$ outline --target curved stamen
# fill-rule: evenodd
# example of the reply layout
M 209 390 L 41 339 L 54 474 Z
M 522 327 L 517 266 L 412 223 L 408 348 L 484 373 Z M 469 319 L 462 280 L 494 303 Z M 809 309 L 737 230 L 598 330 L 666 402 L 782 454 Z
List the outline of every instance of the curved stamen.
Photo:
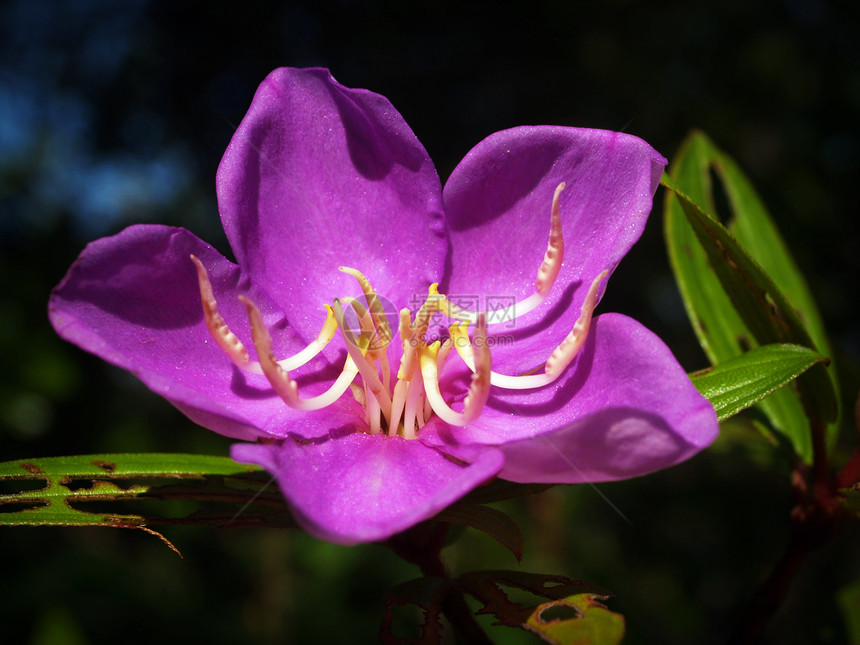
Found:
M 437 371 L 441 374 L 448 357 L 453 347 L 453 340 L 449 335 L 449 338 L 445 339 L 438 351 L 437 358 Z
M 338 270 L 356 278 L 364 294 L 376 332 L 378 336 L 378 343 L 379 347 L 385 347 L 392 341 L 392 332 L 380 299 L 366 276 L 357 270 L 349 267 L 339 266 Z
M 359 301 L 348 296 L 341 301 L 350 305 L 358 317 L 361 329 L 359 349 L 363 351 L 368 361 L 372 363 L 376 360 L 380 361 L 379 370 L 381 374 L 383 388 L 389 392 L 391 376 L 387 350 L 387 346 L 379 346 L 380 335 L 374 324 L 372 317 Z
M 264 373 L 260 363 L 256 361 L 250 361 L 248 351 L 238 337 L 234 334 L 218 311 L 217 302 L 205 267 L 197 257 L 192 254 L 189 256 L 196 266 L 206 326 L 216 343 L 233 362 L 242 370 L 251 373 L 260 374 Z M 326 312 L 326 318 L 318 335 L 308 346 L 292 356 L 278 361 L 282 369 L 289 371 L 304 365 L 321 352 L 334 336 L 337 327 L 333 311 L 329 305 L 324 305 Z
M 437 374 L 441 376 L 448 357 L 453 348 L 453 342 L 450 336 L 443 341 L 443 342 L 437 353 L 436 364 Z M 428 398 L 425 397 L 424 406 L 424 418 L 428 421 L 432 415 L 432 407 Z
M 358 318 L 361 329 L 359 348 L 364 354 L 368 362 L 372 365 L 378 359 L 380 363 L 379 369 L 382 373 L 382 386 L 385 391 L 389 391 L 390 379 L 390 370 L 387 353 L 387 346 L 371 350 L 367 348 L 375 346 L 375 342 L 379 337 L 370 314 L 359 301 L 348 296 L 341 301 L 351 306 Z M 365 397 L 368 420 L 372 435 L 381 431 L 380 420 L 380 407 L 378 399 L 373 396 Z
M 554 193 L 551 210 L 551 224 L 547 248 L 544 258 L 539 268 L 535 283 L 536 292 L 523 300 L 503 309 L 493 310 L 490 324 L 500 322 L 510 322 L 534 309 L 544 301 L 550 292 L 559 273 L 564 257 L 564 242 L 562 230 L 559 197 L 566 185 L 563 181 L 557 187 Z M 474 323 L 477 319 L 478 313 L 461 307 L 451 302 L 444 295 L 438 294 L 446 306 L 441 310 L 449 317 Z
M 464 413 L 457 413 L 446 404 L 440 393 L 437 366 L 439 345 L 438 341 L 427 347 L 422 348 L 420 360 L 425 392 L 433 410 L 442 420 L 452 425 L 464 426 L 478 418 L 489 396 L 491 368 L 491 358 L 487 341 L 485 315 L 481 313 L 478 319 L 478 324 L 475 335 L 477 352 L 473 357 L 477 370 L 473 376 L 469 391 L 464 401 Z
M 232 332 L 224 319 L 219 313 L 217 303 L 208 274 L 203 264 L 195 255 L 191 254 L 190 258 L 196 267 L 205 322 L 210 334 L 216 343 L 222 350 L 240 369 L 248 370 L 251 365 L 248 352 L 239 338 Z
M 288 371 L 296 369 L 304 365 L 312 359 L 324 349 L 332 339 L 337 329 L 337 325 L 332 307 L 324 303 L 326 311 L 326 317 L 318 336 L 305 348 L 292 356 L 278 361 L 279 366 L 283 369 Z
M 368 312 L 359 301 L 351 297 L 346 297 L 340 300 L 344 304 L 351 306 L 357 317 L 361 330 L 356 339 L 354 332 L 351 337 L 356 340 L 358 347 L 367 358 L 371 361 L 376 360 L 377 355 L 376 351 L 372 350 L 374 338 L 376 331 L 373 325 L 372 318 Z
M 580 315 L 571 331 L 552 353 L 547 360 L 542 374 L 531 374 L 519 376 L 504 375 L 494 372 L 490 373 L 490 384 L 507 389 L 533 389 L 547 385 L 556 380 L 577 355 L 587 338 L 600 283 L 608 274 L 610 270 L 604 270 L 592 283 L 580 310 Z M 461 357 L 470 369 L 475 372 L 475 359 L 466 329 L 466 324 L 452 324 L 450 330 L 454 345 Z
M 332 404 L 346 391 L 359 371 L 354 361 L 348 358 L 341 373 L 329 389 L 322 394 L 308 399 L 299 399 L 296 382 L 291 379 L 287 371 L 282 368 L 275 359 L 273 351 L 271 338 L 258 307 L 248 298 L 240 294 L 239 299 L 245 307 L 248 314 L 254 346 L 260 359 L 260 367 L 275 391 L 289 407 L 307 411 L 320 409 Z
M 567 184 L 563 182 L 557 186 L 554 193 L 551 210 L 551 226 L 548 244 L 544 259 L 539 268 L 535 283 L 536 292 L 545 298 L 553 286 L 562 265 L 564 253 L 564 241 L 562 232 L 559 199 L 561 193 Z
M 389 394 L 380 380 L 375 367 L 366 359 L 356 342 L 355 336 L 349 329 L 345 327 L 343 310 L 339 300 L 335 299 L 333 308 L 336 320 L 345 340 L 345 345 L 350 356 L 356 365 L 366 386 L 366 391 L 373 395 L 378 401 L 383 415 L 390 426 L 390 422 L 392 402 Z

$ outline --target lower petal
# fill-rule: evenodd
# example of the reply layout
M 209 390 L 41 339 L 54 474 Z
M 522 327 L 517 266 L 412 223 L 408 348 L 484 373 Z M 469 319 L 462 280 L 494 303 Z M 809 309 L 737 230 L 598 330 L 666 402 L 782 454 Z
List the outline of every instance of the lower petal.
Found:
M 276 444 L 235 444 L 230 454 L 237 461 L 258 464 L 270 471 L 277 480 L 297 520 L 308 532 L 319 538 L 342 544 L 350 544 L 383 540 L 431 517 L 479 485 L 493 477 L 502 466 L 502 456 L 498 451 L 488 448 L 478 452 L 471 464 L 465 465 L 419 442 L 396 437 L 366 434 L 346 429 L 332 431 L 326 436 L 311 440 L 290 437 Z

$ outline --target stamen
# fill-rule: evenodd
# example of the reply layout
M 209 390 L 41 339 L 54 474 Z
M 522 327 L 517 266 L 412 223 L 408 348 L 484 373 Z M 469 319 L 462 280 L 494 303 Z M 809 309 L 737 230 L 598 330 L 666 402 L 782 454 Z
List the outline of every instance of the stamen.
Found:
M 378 399 L 374 396 L 366 396 L 365 399 L 368 402 L 366 407 L 368 418 L 368 422 L 371 434 L 376 434 L 382 431 L 380 420 L 381 415 L 381 411 Z
M 412 439 L 416 438 L 416 424 L 418 420 L 417 414 L 418 410 L 421 406 L 421 395 L 424 389 L 421 379 L 414 379 L 408 382 L 408 389 L 405 406 L 403 428 L 403 437 L 407 439 Z
M 196 266 L 199 286 L 206 325 L 215 342 L 230 359 L 241 369 L 248 370 L 250 365 L 249 354 L 241 341 L 230 329 L 218 310 L 217 303 L 208 274 L 203 264 L 195 255 L 191 254 L 190 258 Z
M 391 371 L 386 347 L 382 351 L 380 355 L 380 370 L 382 374 L 382 380 L 383 386 L 386 391 L 390 391 Z
M 263 374 L 263 370 L 259 362 L 249 360 L 249 353 L 239 338 L 234 334 L 218 311 L 217 304 L 208 274 L 202 262 L 193 253 L 190 257 L 196 266 L 206 325 L 215 342 L 234 363 L 242 370 L 250 373 Z M 323 305 L 326 309 L 326 318 L 318 335 L 308 346 L 292 356 L 278 361 L 282 369 L 289 371 L 303 366 L 321 352 L 333 337 L 337 327 L 333 311 L 329 305 Z
M 478 350 L 476 356 L 477 370 L 473 376 L 469 392 L 464 401 L 464 413 L 458 413 L 451 409 L 443 399 L 439 387 L 437 364 L 439 345 L 438 341 L 427 347 L 421 349 L 421 367 L 425 392 L 433 410 L 442 420 L 452 425 L 464 426 L 478 418 L 489 396 L 491 369 L 490 351 L 487 343 L 485 314 L 480 313 L 475 336 Z
M 364 408 L 367 399 L 364 388 L 362 385 L 353 382 L 348 386 L 351 392 L 355 401 L 359 403 Z
M 417 363 L 417 355 L 418 348 L 423 342 L 417 330 L 412 326 L 409 309 L 405 308 L 400 311 L 399 333 L 402 340 L 403 348 L 403 352 L 400 365 L 397 376 L 401 380 L 411 380 L 414 374 Z
M 416 421 L 417 429 L 419 430 L 424 426 L 429 415 L 425 415 L 425 409 L 429 408 L 432 415 L 432 407 L 429 407 L 426 401 L 426 396 L 423 390 L 423 382 L 419 379 L 418 382 L 422 382 L 422 391 L 418 398 L 416 406 Z
M 356 342 L 359 348 L 370 361 L 376 361 L 376 352 L 370 349 L 373 345 L 373 339 L 376 334 L 371 317 L 361 303 L 355 299 L 350 297 L 346 297 L 340 300 L 344 304 L 351 306 L 357 316 L 361 330 Z
M 438 293 L 438 283 L 432 283 L 429 288 L 428 297 L 419 309 L 415 316 L 414 323 L 410 319 L 410 311 L 406 307 L 400 311 L 399 333 L 403 343 L 403 354 L 397 378 L 411 380 L 416 368 L 419 363 L 418 356 L 420 348 L 426 345 L 424 338 L 432 315 L 438 311 L 444 311 L 446 305 L 445 296 Z
M 384 389 L 375 368 L 365 357 L 356 342 L 355 336 L 344 324 L 343 310 L 339 300 L 335 299 L 333 308 L 338 325 L 345 340 L 345 344 L 349 355 L 353 360 L 367 387 L 367 391 L 375 397 L 379 403 L 383 415 L 390 426 L 390 422 L 392 402 L 388 391 Z
M 292 408 L 309 411 L 323 408 L 335 402 L 346 390 L 352 382 L 359 370 L 354 362 L 348 358 L 341 373 L 329 389 L 322 394 L 308 399 L 302 399 L 298 397 L 297 384 L 289 376 L 288 372 L 277 363 L 273 354 L 271 337 L 265 326 L 262 315 L 256 305 L 247 297 L 240 295 L 240 299 L 247 311 L 251 327 L 252 338 L 259 358 L 262 371 L 278 395 Z
M 356 278 L 365 296 L 375 329 L 378 335 L 379 347 L 385 347 L 392 341 L 392 333 L 382 303 L 366 276 L 357 270 L 349 267 L 341 266 L 338 271 L 346 273 Z
M 559 198 L 566 185 L 563 181 L 557 187 L 554 193 L 551 210 L 551 226 L 548 244 L 544 259 L 538 271 L 538 275 L 535 281 L 535 287 L 538 294 L 546 297 L 550 291 L 559 273 L 564 255 L 564 243 L 562 231 Z
M 296 369 L 304 365 L 312 359 L 323 350 L 332 339 L 337 329 L 337 324 L 331 306 L 324 304 L 326 311 L 326 318 L 318 335 L 307 347 L 290 357 L 277 361 L 281 368 L 288 371 Z
M 391 418 L 388 433 L 389 436 L 395 436 L 397 433 L 403 412 L 404 412 L 410 381 L 399 378 L 395 385 L 392 400 L 392 407 Z
M 554 380 L 561 374 L 577 355 L 587 339 L 590 326 L 600 284 L 609 273 L 608 268 L 598 275 L 592 283 L 580 310 L 580 315 L 570 333 L 553 352 L 547 361 L 545 370 L 547 375 Z
M 453 347 L 453 340 L 449 335 L 449 338 L 445 339 L 440 348 L 437 355 L 437 371 L 441 374 L 448 357 Z
M 571 331 L 546 361 L 543 374 L 532 374 L 517 376 L 504 375 L 494 372 L 490 372 L 490 381 L 492 385 L 507 389 L 533 389 L 547 385 L 556 380 L 577 355 L 587 338 L 600 284 L 610 271 L 605 269 L 592 283 L 580 310 L 580 315 Z M 456 349 L 468 367 L 475 373 L 475 358 L 466 329 L 466 324 L 454 324 L 449 329 Z
M 551 210 L 551 224 L 547 248 L 544 258 L 539 268 L 535 283 L 536 292 L 525 299 L 510 306 L 492 312 L 493 318 L 490 324 L 497 322 L 509 322 L 533 310 L 545 300 L 552 288 L 562 265 L 564 256 L 564 243 L 562 230 L 559 197 L 566 185 L 563 181 L 556 188 L 553 198 Z M 443 295 L 439 294 L 444 305 L 443 312 L 449 317 L 474 323 L 478 317 L 478 312 L 462 308 L 451 302 Z

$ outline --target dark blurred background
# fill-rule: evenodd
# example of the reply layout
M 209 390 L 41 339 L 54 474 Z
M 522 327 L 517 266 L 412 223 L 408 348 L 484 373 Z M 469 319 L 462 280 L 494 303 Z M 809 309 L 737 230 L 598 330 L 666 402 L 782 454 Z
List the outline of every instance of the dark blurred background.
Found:
M 834 343 L 849 406 L 841 451 L 852 445 L 850 410 L 857 392 L 860 331 L 856 325 L 860 248 L 856 181 L 860 170 L 860 26 L 856 2 L 713 0 L 705 2 L 409 2 L 352 0 L 284 3 L 134 0 L 6 0 L 0 17 L 0 460 L 81 453 L 151 451 L 226 454 L 230 441 L 197 427 L 129 376 L 57 339 L 46 320 L 47 295 L 86 243 L 139 221 L 183 225 L 230 255 L 217 216 L 213 179 L 217 164 L 258 83 L 276 66 L 327 66 L 344 85 L 371 89 L 390 98 L 434 158 L 443 181 L 466 151 L 491 132 L 520 124 L 559 124 L 623 130 L 643 137 L 670 159 L 691 127 L 703 129 L 750 174 L 812 285 Z M 22 528 L 0 530 L 0 624 L 4 642 L 82 643 L 106 641 L 305 642 L 373 641 L 383 612 L 382 591 L 418 573 L 379 546 L 334 547 L 295 532 L 169 528 L 165 533 L 186 555 L 182 561 L 153 537 L 132 531 Z M 522 519 L 529 536 L 523 569 L 581 578 L 616 593 L 612 607 L 627 615 L 629 643 L 723 643 L 788 540 L 791 499 L 786 466 L 740 420 L 707 452 L 681 467 L 640 480 L 599 486 L 630 521 L 626 522 L 589 486 L 558 489 L 505 508 Z M 850 640 L 850 598 L 860 613 L 858 531 L 851 527 L 805 565 L 766 637 L 767 642 L 838 643 Z M 662 335 L 690 371 L 705 366 L 669 271 L 662 239 L 660 192 L 647 232 L 617 272 L 600 308 L 631 314 Z M 512 557 L 484 536 L 468 533 L 448 553 L 453 570 L 519 567 Z M 502 628 L 493 638 L 516 643 L 536 640 Z

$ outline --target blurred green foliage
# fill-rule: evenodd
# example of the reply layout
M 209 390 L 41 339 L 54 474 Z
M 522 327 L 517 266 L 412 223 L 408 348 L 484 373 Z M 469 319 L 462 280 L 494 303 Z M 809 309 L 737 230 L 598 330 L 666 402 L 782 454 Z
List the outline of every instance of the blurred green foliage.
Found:
M 139 220 L 183 225 L 229 254 L 217 217 L 213 180 L 218 161 L 259 82 L 276 65 L 327 65 L 344 85 L 370 88 L 391 98 L 431 154 L 443 179 L 471 146 L 495 130 L 530 122 L 612 128 L 637 133 L 669 157 L 692 126 L 703 129 L 750 174 L 814 291 L 835 346 L 847 402 L 857 394 L 860 333 L 856 327 L 860 249 L 854 181 L 860 167 L 860 28 L 855 7 L 846 2 L 665 2 L 405 3 L 392 0 L 260 3 L 147 0 L 10 0 L 0 10 L 0 450 L 2 460 L 78 453 L 152 451 L 226 455 L 230 441 L 195 426 L 132 378 L 57 339 L 46 320 L 46 297 L 87 241 Z M 186 556 L 182 561 L 151 535 L 106 529 L 5 529 L 0 534 L 3 636 L 10 642 L 149 642 L 155 633 L 162 642 L 340 642 L 348 637 L 372 640 L 384 612 L 383 592 L 417 573 L 379 545 L 339 548 L 291 531 L 223 530 L 175 527 L 166 534 Z M 616 593 L 610 607 L 626 616 L 629 643 L 722 643 L 787 541 L 791 500 L 786 467 L 755 433 L 748 418 L 730 420 L 716 446 L 687 464 L 637 481 L 557 489 L 503 506 L 522 521 L 527 543 L 522 569 L 580 578 Z M 766 637 L 767 642 L 844 642 L 857 628 L 839 610 L 856 606 L 846 594 L 860 576 L 857 526 L 808 561 Z M 653 217 L 642 241 L 618 269 L 601 309 L 632 314 L 664 337 L 689 371 L 705 366 L 666 262 L 658 217 Z M 485 535 L 467 531 L 446 553 L 454 571 L 516 566 L 511 555 Z M 535 639 L 499 627 L 494 638 L 533 643 Z

